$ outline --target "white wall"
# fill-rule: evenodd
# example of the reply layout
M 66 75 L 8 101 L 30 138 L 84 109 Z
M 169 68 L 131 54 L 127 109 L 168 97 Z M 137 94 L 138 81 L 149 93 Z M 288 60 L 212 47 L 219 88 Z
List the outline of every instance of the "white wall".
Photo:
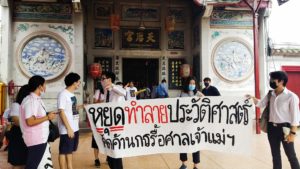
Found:
M 11 48 L 12 50 L 10 43 L 11 45 L 11 20 L 9 8 L 1 6 L 2 10 L 1 15 L 1 33 L 0 31 L 1 37 L 1 42 L 0 51 L 1 49 L 0 58 L 0 80 L 6 83 L 6 85 L 9 80 L 9 58 L 11 55 Z

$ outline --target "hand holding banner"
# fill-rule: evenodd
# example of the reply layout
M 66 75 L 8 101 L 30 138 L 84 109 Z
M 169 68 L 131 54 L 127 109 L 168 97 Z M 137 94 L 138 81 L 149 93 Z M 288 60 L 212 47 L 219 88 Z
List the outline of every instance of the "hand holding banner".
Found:
M 191 153 L 200 150 L 210 150 L 224 152 L 249 154 L 251 146 L 252 124 L 252 120 L 254 117 L 254 107 L 251 101 L 243 98 L 227 97 L 184 97 L 182 98 L 154 99 L 133 101 L 129 102 L 107 103 L 93 104 L 85 106 L 97 144 L 101 153 L 117 158 L 143 155 L 161 153 Z

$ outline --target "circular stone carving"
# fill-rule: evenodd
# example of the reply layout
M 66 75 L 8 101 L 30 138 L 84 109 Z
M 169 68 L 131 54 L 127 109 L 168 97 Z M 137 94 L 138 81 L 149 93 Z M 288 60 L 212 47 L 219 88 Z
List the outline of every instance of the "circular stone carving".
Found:
M 64 40 L 64 39 L 57 35 L 53 33 L 49 32 L 37 32 L 26 37 L 20 44 L 18 55 L 18 62 L 20 67 L 22 71 L 26 76 L 30 77 L 34 75 L 39 75 L 43 77 L 49 81 L 57 78 L 65 72 L 69 65 L 70 61 L 70 49 L 68 45 Z
M 239 82 L 245 80 L 250 77 L 250 76 L 253 72 L 253 56 L 251 51 L 247 44 L 242 41 L 235 39 L 229 38 L 231 39 L 226 39 L 222 41 L 217 44 L 213 51 L 213 57 L 212 61 L 213 67 L 218 76 L 222 79 L 226 81 L 233 82 Z

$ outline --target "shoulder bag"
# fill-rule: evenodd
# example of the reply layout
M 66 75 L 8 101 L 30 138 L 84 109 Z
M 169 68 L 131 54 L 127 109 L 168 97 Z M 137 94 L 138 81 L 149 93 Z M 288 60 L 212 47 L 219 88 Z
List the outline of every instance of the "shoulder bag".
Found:
M 57 126 L 50 120 L 49 121 L 49 131 L 48 142 L 54 142 L 59 136 L 59 130 Z
M 262 113 L 261 117 L 259 123 L 260 121 L 260 128 L 263 132 L 267 133 L 267 128 L 269 120 L 270 108 L 270 99 L 272 90 L 271 92 L 271 89 L 268 93 L 267 97 L 268 99 L 267 105 Z

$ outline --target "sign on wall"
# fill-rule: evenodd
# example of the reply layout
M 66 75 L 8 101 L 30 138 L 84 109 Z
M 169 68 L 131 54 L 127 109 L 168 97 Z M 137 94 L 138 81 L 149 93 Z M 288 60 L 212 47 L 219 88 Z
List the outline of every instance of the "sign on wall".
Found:
M 181 89 L 182 87 L 182 78 L 180 76 L 180 66 L 184 63 L 184 59 L 172 59 L 170 58 L 168 62 L 168 66 L 169 72 L 168 71 L 169 79 L 168 77 L 169 81 L 169 89 Z
M 171 50 L 184 50 L 184 32 L 183 30 L 181 31 L 173 31 L 168 33 L 168 49 Z
M 113 9 L 113 5 L 111 4 L 110 4 L 94 3 L 94 18 L 97 19 L 109 19 L 109 18 L 112 13 Z
M 141 19 L 144 21 L 159 21 L 160 19 L 160 8 L 157 6 L 150 6 L 148 5 L 143 7 L 139 6 L 129 5 L 123 5 L 122 8 L 122 20 L 131 21 L 140 21 Z
M 40 3 L 32 2 L 30 3 L 14 3 L 13 15 L 13 19 L 19 21 L 45 21 L 50 22 L 48 21 L 57 22 L 72 22 L 72 8 L 71 4 L 66 4 L 46 3 Z
M 148 28 L 144 30 L 140 30 L 135 28 L 122 28 L 120 32 L 121 32 L 121 36 L 122 46 L 123 49 L 160 49 L 160 29 L 158 28 Z
M 105 28 L 94 28 L 94 47 L 97 48 L 108 48 L 112 49 L 113 47 L 113 33 L 111 29 Z
M 234 28 L 232 27 L 241 28 L 252 28 L 253 22 L 253 18 L 251 12 L 247 11 L 230 11 L 214 10 L 211 15 L 210 22 L 210 26 L 213 27 L 223 27 Z
M 186 17 L 184 8 L 177 8 L 171 7 L 173 8 L 168 8 L 168 11 L 167 16 L 173 16 L 175 17 L 175 21 L 178 22 L 184 22 L 186 21 Z
M 95 139 L 98 145 L 100 152 L 115 158 L 127 157 L 151 154 L 164 153 L 190 153 L 199 150 L 209 150 L 221 152 L 249 154 L 251 149 L 252 121 L 254 114 L 254 108 L 251 102 L 243 98 L 229 97 L 205 97 L 201 98 L 197 97 L 185 97 L 179 98 L 156 99 L 133 101 L 129 102 L 107 103 L 94 104 L 85 106 Z

